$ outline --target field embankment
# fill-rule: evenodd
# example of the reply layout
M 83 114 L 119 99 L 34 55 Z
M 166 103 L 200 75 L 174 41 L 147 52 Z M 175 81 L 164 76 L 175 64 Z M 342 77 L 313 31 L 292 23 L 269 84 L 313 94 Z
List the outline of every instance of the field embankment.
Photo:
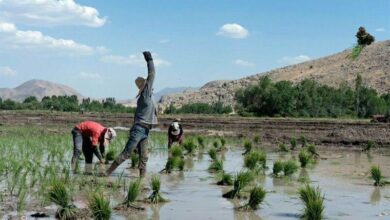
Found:
M 291 137 L 299 138 L 302 134 L 310 141 L 319 144 L 344 145 L 348 146 L 355 145 L 364 145 L 369 140 L 373 141 L 382 146 L 390 146 L 390 124 L 380 123 L 372 123 L 367 120 L 335 119 L 306 119 L 284 118 L 246 118 L 235 116 L 210 116 L 188 115 L 183 116 L 165 115 L 159 116 L 159 124 L 156 130 L 165 131 L 174 118 L 179 117 L 182 119 L 182 123 L 187 132 L 202 133 L 207 134 L 231 136 L 248 137 L 259 135 L 265 143 L 269 143 L 288 142 Z M 85 120 L 92 120 L 97 121 L 107 126 L 118 127 L 130 127 L 133 121 L 132 115 L 126 114 L 96 113 L 88 113 L 82 114 L 76 113 L 46 112 L 16 111 L 0 111 L 0 124 L 3 126 L 26 125 L 36 125 L 47 126 L 51 128 L 57 127 L 59 132 L 68 133 L 73 126 L 79 122 Z

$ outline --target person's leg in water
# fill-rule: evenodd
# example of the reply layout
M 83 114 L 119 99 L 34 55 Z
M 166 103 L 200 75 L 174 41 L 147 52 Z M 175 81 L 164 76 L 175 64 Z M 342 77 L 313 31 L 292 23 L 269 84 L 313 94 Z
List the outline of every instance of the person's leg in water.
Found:
M 82 148 L 85 159 L 85 174 L 90 175 L 93 173 L 93 166 L 92 161 L 93 163 L 93 157 L 92 144 L 89 138 L 84 138 L 83 143 L 83 144 Z
M 140 160 L 139 161 L 139 174 L 141 178 L 145 176 L 146 172 L 146 167 L 148 159 L 148 139 L 146 138 L 142 140 L 141 141 L 138 146 L 139 149 L 138 150 Z
M 131 129 L 129 138 L 124 149 L 121 153 L 114 161 L 110 167 L 106 172 L 106 175 L 110 175 L 116 168 L 126 160 L 127 160 L 133 151 L 141 141 L 141 140 L 146 139 L 148 138 L 149 130 L 149 129 L 137 124 L 135 124 Z
M 81 132 L 76 128 L 74 128 L 71 133 L 72 133 L 73 139 L 73 155 L 71 161 L 71 168 L 74 173 L 76 173 L 77 172 L 78 162 L 80 156 L 82 152 L 83 138 Z

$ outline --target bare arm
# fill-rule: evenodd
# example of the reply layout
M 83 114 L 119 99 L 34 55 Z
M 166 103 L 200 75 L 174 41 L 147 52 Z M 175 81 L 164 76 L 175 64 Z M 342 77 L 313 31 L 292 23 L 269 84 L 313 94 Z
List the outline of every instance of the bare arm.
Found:
M 146 62 L 147 62 L 148 73 L 147 82 L 147 89 L 150 91 L 147 91 L 151 93 L 152 90 L 155 77 L 155 68 L 152 56 L 150 52 L 148 51 L 144 51 L 146 52 L 143 52 L 144 57 Z

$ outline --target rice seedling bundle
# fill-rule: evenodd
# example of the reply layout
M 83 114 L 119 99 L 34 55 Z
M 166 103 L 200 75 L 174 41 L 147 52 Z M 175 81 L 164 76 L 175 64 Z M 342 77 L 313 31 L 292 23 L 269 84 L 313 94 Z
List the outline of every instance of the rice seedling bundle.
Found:
M 303 213 L 301 216 L 302 219 L 309 220 L 321 220 L 324 218 L 323 214 L 324 208 L 325 208 L 323 203 L 324 201 L 324 197 L 321 193 L 321 191 L 318 187 L 316 188 L 306 185 L 305 187 L 301 188 L 298 190 L 299 196 L 304 205 Z
M 92 213 L 92 216 L 97 220 L 109 220 L 111 216 L 112 210 L 110 206 L 110 200 L 105 198 L 102 193 L 94 193 L 90 199 L 89 202 L 89 207 Z

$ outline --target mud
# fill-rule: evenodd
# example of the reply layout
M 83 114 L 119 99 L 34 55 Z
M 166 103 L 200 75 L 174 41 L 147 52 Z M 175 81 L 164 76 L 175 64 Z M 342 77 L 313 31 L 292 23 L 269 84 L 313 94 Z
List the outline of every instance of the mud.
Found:
M 208 135 L 218 135 L 243 137 L 259 135 L 266 142 L 273 143 L 289 141 L 291 137 L 299 138 L 302 134 L 310 141 L 318 144 L 351 146 L 364 145 L 370 140 L 375 142 L 381 146 L 390 146 L 390 123 L 372 123 L 367 120 L 327 119 L 303 119 L 281 118 L 246 118 L 234 116 L 206 116 L 188 115 L 182 116 L 160 115 L 159 120 L 160 124 L 154 129 L 157 131 L 165 131 L 174 118 L 181 118 L 183 126 L 187 133 L 200 133 Z M 6 125 L 30 125 L 60 126 L 69 129 L 81 121 L 86 120 L 95 120 L 107 126 L 127 128 L 131 126 L 132 122 L 132 114 L 87 113 L 83 114 L 75 113 L 48 112 L 0 111 L 1 124 Z

